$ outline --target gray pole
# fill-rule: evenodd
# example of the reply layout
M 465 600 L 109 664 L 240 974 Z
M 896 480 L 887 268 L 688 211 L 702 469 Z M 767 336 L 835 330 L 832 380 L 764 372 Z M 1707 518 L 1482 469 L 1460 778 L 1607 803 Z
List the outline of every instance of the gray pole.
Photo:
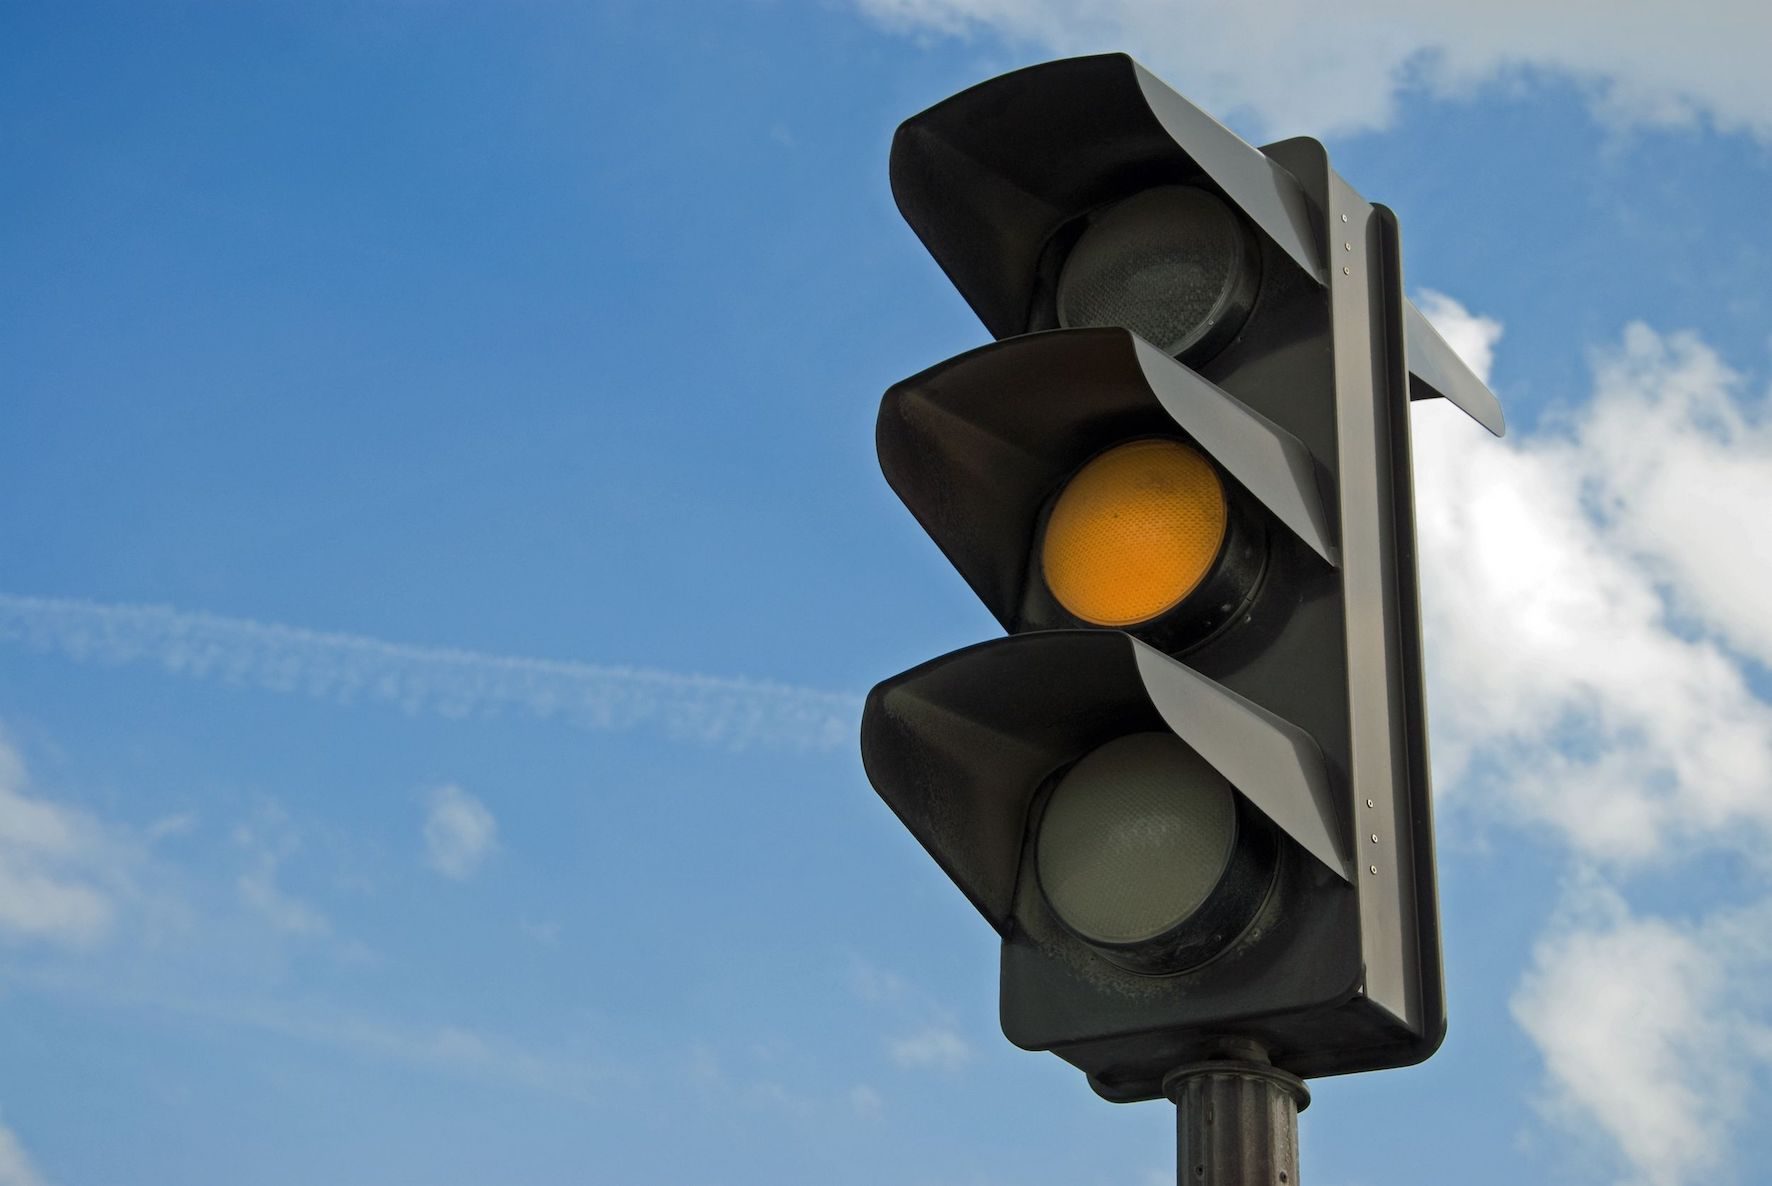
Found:
M 1164 1078 L 1163 1089 L 1177 1107 L 1177 1186 L 1298 1186 L 1297 1114 L 1309 1103 L 1309 1092 L 1300 1078 L 1270 1066 L 1257 1048 L 1179 1067 Z

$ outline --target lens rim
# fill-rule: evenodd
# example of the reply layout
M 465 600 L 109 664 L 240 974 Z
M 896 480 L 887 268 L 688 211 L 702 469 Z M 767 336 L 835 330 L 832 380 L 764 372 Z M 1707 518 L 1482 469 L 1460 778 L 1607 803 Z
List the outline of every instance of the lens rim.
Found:
M 1093 627 L 1118 629 L 1134 627 L 1163 618 L 1189 599 L 1212 575 L 1220 563 L 1230 530 L 1230 496 L 1224 474 L 1205 452 L 1189 442 L 1176 437 L 1142 436 L 1118 442 L 1096 453 L 1069 473 L 1049 500 L 1038 537 L 1037 565 L 1043 582 L 1055 601 L 1070 617 Z M 1214 485 L 1222 518 L 1211 555 L 1207 557 L 1190 584 L 1152 613 L 1124 622 L 1100 621 L 1084 617 L 1070 607 L 1055 587 L 1051 576 L 1047 550 L 1053 521 L 1066 496 L 1085 473 L 1114 454 L 1145 444 L 1178 445 L 1204 466 Z
M 1275 828 L 1241 793 L 1230 787 L 1234 803 L 1233 832 L 1225 864 L 1215 884 L 1195 910 L 1166 931 L 1141 939 L 1117 943 L 1088 935 L 1072 925 L 1058 909 L 1046 888 L 1038 856 L 1041 831 L 1054 793 L 1076 766 L 1105 746 L 1135 734 L 1125 734 L 1097 745 L 1053 773 L 1041 786 L 1033 808 L 1028 851 L 1033 865 L 1033 879 L 1042 905 L 1058 927 L 1115 967 L 1146 976 L 1171 976 L 1199 970 L 1236 945 L 1260 915 L 1278 882 L 1280 846 Z
M 1172 432 L 1132 434 L 1090 454 L 1055 483 L 1036 520 L 1030 557 L 1030 574 L 1043 602 L 1049 607 L 1055 628 L 1120 629 L 1170 654 L 1183 654 L 1213 640 L 1238 621 L 1260 593 L 1268 570 L 1270 555 L 1268 529 L 1262 517 L 1248 504 L 1252 501 L 1214 458 L 1187 435 Z M 1084 468 L 1109 451 L 1144 440 L 1161 440 L 1178 442 L 1204 458 L 1218 479 L 1226 507 L 1226 522 L 1218 551 L 1191 590 L 1175 602 L 1147 619 L 1119 626 L 1109 626 L 1080 617 L 1065 607 L 1046 579 L 1044 559 L 1045 539 L 1053 511 L 1066 488 Z
M 1082 247 L 1091 230 L 1133 202 L 1164 191 L 1185 190 L 1206 197 L 1224 211 L 1235 229 L 1232 238 L 1234 256 L 1230 269 L 1204 321 L 1195 324 L 1179 341 L 1152 343 L 1179 361 L 1195 367 L 1208 361 L 1228 347 L 1247 322 L 1260 291 L 1263 272 L 1263 253 L 1254 228 L 1243 214 L 1211 187 L 1192 181 L 1149 186 L 1092 208 L 1054 235 L 1047 245 L 1051 260 L 1047 298 L 1052 326 L 1059 328 L 1094 328 L 1070 323 L 1061 313 L 1068 265 Z

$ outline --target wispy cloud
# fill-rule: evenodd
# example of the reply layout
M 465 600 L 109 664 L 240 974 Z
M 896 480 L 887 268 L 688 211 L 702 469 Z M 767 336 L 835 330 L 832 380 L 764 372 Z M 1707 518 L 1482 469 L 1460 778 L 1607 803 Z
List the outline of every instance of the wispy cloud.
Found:
M 831 749 L 852 744 L 861 705 L 860 697 L 768 682 L 510 656 L 394 643 L 372 638 L 151 606 L 0 594 L 0 640 L 87 663 L 153 665 L 172 675 L 340 703 L 392 705 L 412 715 L 428 714 L 457 719 L 517 713 L 593 730 L 659 729 L 676 739 L 731 748 Z
M 947 1011 L 904 977 L 852 954 L 846 975 L 852 992 L 862 1002 L 897 1015 L 901 1024 L 910 1023 L 910 1030 L 884 1040 L 887 1058 L 902 1069 L 958 1071 L 972 1059 L 973 1047 L 950 1020 Z
M 27 939 L 82 946 L 98 941 L 110 928 L 115 914 L 112 887 L 106 885 L 106 868 L 116 866 L 112 847 L 96 822 L 76 810 L 27 793 L 28 774 L 21 758 L 4 737 L 0 735 L 0 938 Z
M 221 997 L 200 991 L 172 991 L 163 986 L 76 967 L 0 967 L 6 986 L 113 1010 L 135 1010 L 189 1019 L 206 1027 L 260 1032 L 305 1045 L 328 1048 L 350 1057 L 452 1074 L 468 1080 L 544 1093 L 582 1102 L 591 1101 L 604 1072 L 570 1040 L 557 1040 L 544 1049 L 471 1025 L 398 1022 L 307 1001 Z M 0 1186 L 12 1186 L 1 1174 Z
M 856 955 L 851 955 L 847 971 L 847 980 L 852 991 L 863 1002 L 874 1004 L 900 1003 L 915 995 L 915 990 L 905 978 L 894 972 L 877 966 Z
M 463 880 L 470 876 L 493 850 L 497 842 L 497 824 L 491 812 L 477 799 L 458 786 L 451 784 L 434 789 L 427 797 L 427 812 L 422 831 L 429 865 L 438 873 L 455 880 Z
M 297 936 L 324 937 L 331 933 L 331 923 L 319 910 L 287 891 L 280 882 L 279 875 L 284 862 L 297 852 L 301 843 L 298 833 L 278 808 L 266 807 L 254 822 L 237 824 L 232 835 L 233 844 L 248 855 L 249 865 L 235 881 L 240 900 L 256 916 L 278 931 Z
M 1772 141 L 1772 82 L 1763 67 L 1762 48 L 1772 36 L 1772 9 L 1735 0 L 1633 5 L 1626 21 L 1604 0 L 1571 0 L 1550 6 L 1530 0 L 1491 0 L 1484 4 L 1424 4 L 1393 0 L 1342 0 L 1329 22 L 1317 0 L 1274 0 L 1261 4 L 1216 4 L 1193 0 L 1102 0 L 1084 5 L 1062 0 L 854 0 L 856 7 L 886 27 L 925 36 L 985 37 L 1046 53 L 1074 54 L 1133 48 L 1192 98 L 1218 113 L 1250 115 L 1271 134 L 1345 132 L 1384 127 L 1395 118 L 1401 96 L 1412 93 L 1456 94 L 1482 85 L 1515 84 L 1541 74 L 1575 81 L 1601 118 L 1618 126 L 1683 127 L 1704 121 Z
M 536 1050 L 463 1026 L 448 1025 L 426 1029 L 407 1029 L 352 1015 L 296 1014 L 274 1004 L 260 1009 L 232 1009 L 227 1020 L 300 1040 L 330 1046 L 352 1054 L 380 1058 L 421 1068 L 448 1071 L 459 1075 L 588 1102 L 592 1099 L 599 1074 L 589 1063 L 557 1053 Z
M 534 942 L 548 946 L 556 946 L 560 943 L 562 928 L 558 921 L 524 918 L 519 921 L 519 929 L 522 934 Z
M 15 1133 L 7 1126 L 0 1124 L 0 1186 L 47 1186 L 46 1181 L 36 1169 Z
M 971 1060 L 972 1047 L 955 1029 L 943 1026 L 930 1026 L 908 1035 L 888 1041 L 888 1053 L 894 1063 L 906 1069 L 936 1069 L 955 1072 Z
M 879 1091 L 869 1084 L 857 1083 L 851 1087 L 849 1094 L 851 1106 L 856 1116 L 868 1120 L 879 1119 L 884 1113 L 885 1102 Z

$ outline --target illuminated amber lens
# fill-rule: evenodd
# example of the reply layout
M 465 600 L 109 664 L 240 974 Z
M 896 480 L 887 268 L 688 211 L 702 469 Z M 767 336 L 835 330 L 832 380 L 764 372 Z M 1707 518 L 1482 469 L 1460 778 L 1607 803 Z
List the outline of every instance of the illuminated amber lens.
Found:
M 1047 585 L 1063 607 L 1078 619 L 1101 626 L 1128 626 L 1154 618 L 1182 601 L 1211 570 L 1226 532 L 1227 510 L 1222 484 L 1210 464 L 1196 450 L 1173 440 L 1141 440 L 1113 448 L 1085 464 L 1060 493 L 1048 522 L 1042 546 L 1042 564 Z

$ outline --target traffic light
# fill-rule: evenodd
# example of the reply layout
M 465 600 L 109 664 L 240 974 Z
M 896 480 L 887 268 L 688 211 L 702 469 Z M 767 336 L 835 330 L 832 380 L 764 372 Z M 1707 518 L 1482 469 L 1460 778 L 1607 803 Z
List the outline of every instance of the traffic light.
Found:
M 997 341 L 894 384 L 881 403 L 876 440 L 886 480 L 1010 636 L 945 655 L 877 685 L 866 701 L 861 736 L 866 774 L 882 798 L 1001 936 L 1001 1022 L 1013 1043 L 1066 1058 L 1112 1101 L 1157 1098 L 1170 1071 L 1234 1048 L 1300 1078 L 1402 1065 L 1430 1056 L 1445 1031 L 1416 585 L 1408 399 L 1444 395 L 1499 435 L 1497 402 L 1404 297 L 1396 219 L 1343 182 L 1313 139 L 1253 148 L 1121 54 L 1048 62 L 978 85 L 906 121 L 891 147 L 892 191 L 909 223 Z

